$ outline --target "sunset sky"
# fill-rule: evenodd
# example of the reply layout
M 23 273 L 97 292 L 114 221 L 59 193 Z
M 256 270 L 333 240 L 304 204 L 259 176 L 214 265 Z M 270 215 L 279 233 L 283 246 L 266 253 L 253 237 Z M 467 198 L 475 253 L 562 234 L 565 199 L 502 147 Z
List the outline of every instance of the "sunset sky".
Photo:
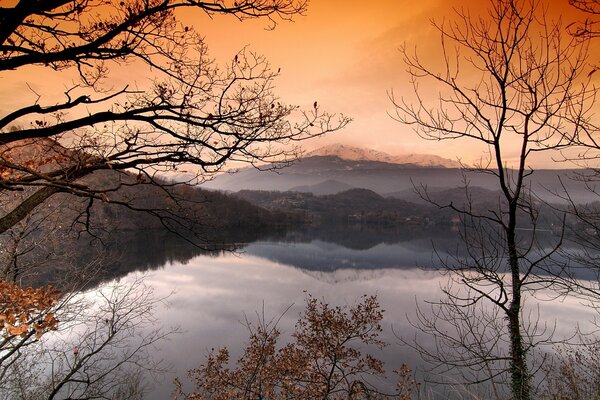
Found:
M 391 153 L 433 153 L 453 159 L 460 157 L 468 163 L 480 158 L 479 150 L 465 151 L 465 142 L 446 142 L 442 144 L 422 140 L 408 127 L 402 126 L 387 114 L 394 111 L 387 94 L 391 90 L 401 95 L 411 91 L 399 49 L 402 44 L 413 47 L 426 59 L 434 60 L 439 52 L 440 35 L 431 24 L 432 18 L 439 22 L 452 17 L 454 7 L 466 7 L 470 10 L 487 7 L 488 1 L 402 0 L 380 0 L 369 2 L 353 0 L 311 0 L 306 16 L 296 18 L 293 23 L 281 22 L 274 31 L 265 30 L 265 21 L 240 22 L 226 17 L 218 17 L 212 20 L 202 17 L 194 21 L 197 29 L 204 34 L 212 55 L 225 61 L 244 46 L 266 56 L 275 68 L 281 67 L 281 76 L 277 83 L 277 91 L 287 103 L 309 107 L 316 99 L 327 111 L 344 113 L 353 118 L 353 122 L 342 131 L 305 143 L 308 149 L 335 142 L 366 147 Z M 549 14 L 552 19 L 561 16 L 565 25 L 583 16 L 569 5 L 567 0 L 552 0 L 550 5 Z M 536 164 L 546 166 L 551 164 L 539 159 Z
M 370 148 L 394 154 L 407 153 L 430 153 L 471 163 L 481 157 L 481 152 L 460 141 L 438 143 L 421 140 L 411 129 L 395 121 L 389 116 L 394 110 L 388 95 L 392 89 L 396 95 L 411 95 L 411 89 L 399 49 L 402 44 L 415 49 L 423 59 L 435 65 L 435 59 L 439 60 L 440 33 L 430 24 L 432 19 L 440 22 L 447 18 L 453 18 L 453 8 L 466 7 L 474 12 L 487 7 L 488 1 L 402 0 L 377 0 L 369 2 L 354 0 L 311 0 L 306 16 L 297 16 L 293 22 L 282 21 L 274 30 L 266 29 L 269 23 L 265 20 L 239 21 L 229 16 L 211 17 L 187 10 L 179 15 L 183 23 L 192 25 L 205 36 L 211 56 L 224 63 L 230 61 L 235 54 L 243 48 L 262 54 L 269 60 L 275 70 L 281 67 L 281 75 L 276 82 L 276 93 L 287 103 L 310 109 L 315 100 L 325 110 L 334 113 L 342 113 L 352 118 L 353 122 L 344 130 L 304 143 L 307 151 L 333 142 Z M 11 75 L 7 73 L 0 85 L 0 110 L 13 107 L 14 93 L 28 93 L 35 97 L 25 84 L 40 90 L 60 83 L 32 70 L 25 69 Z M 564 25 L 585 17 L 569 5 L 568 0 L 551 0 L 548 13 L 551 18 L 562 17 Z M 549 166 L 553 164 L 547 158 L 535 160 L 536 166 Z M 0 0 L 2 5 L 9 5 L 13 0 Z M 131 79 L 148 79 L 133 74 Z M 113 73 L 116 82 L 122 76 Z

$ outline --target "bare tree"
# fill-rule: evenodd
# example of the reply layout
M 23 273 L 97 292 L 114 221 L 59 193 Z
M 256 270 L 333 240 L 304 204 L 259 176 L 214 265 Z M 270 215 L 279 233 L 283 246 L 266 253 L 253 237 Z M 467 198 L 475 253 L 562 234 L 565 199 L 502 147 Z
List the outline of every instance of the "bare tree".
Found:
M 64 249 L 67 236 L 65 229 L 61 229 L 59 214 L 56 209 L 45 209 L 45 210 L 28 214 L 24 219 L 0 236 L 0 245 L 2 249 L 0 253 L 0 279 L 17 283 L 30 282 L 35 275 L 39 274 L 41 270 L 57 264 L 57 254 L 60 248 Z M 64 270 L 68 263 L 61 259 Z
M 467 255 L 448 260 L 450 284 L 446 289 L 447 298 L 434 305 L 433 318 L 422 321 L 425 330 L 439 340 L 439 349 L 451 350 L 437 361 L 482 371 L 471 383 L 483 380 L 509 382 L 513 399 L 533 399 L 533 373 L 531 352 L 539 332 L 528 330 L 535 321 L 528 322 L 528 312 L 523 307 L 526 298 L 539 290 L 561 286 L 562 267 L 549 260 L 562 243 L 562 235 L 549 245 L 541 243 L 537 224 L 539 212 L 532 183 L 535 179 L 534 170 L 529 167 L 530 157 L 537 153 L 565 149 L 579 135 L 595 93 L 589 84 L 586 66 L 587 42 L 566 34 L 560 23 L 547 20 L 545 3 L 535 0 L 491 0 L 486 15 L 473 15 L 466 9 L 457 9 L 455 21 L 433 24 L 441 34 L 442 68 L 430 67 L 408 48 L 402 48 L 416 97 L 413 101 L 391 95 L 398 121 L 414 127 L 419 136 L 429 140 L 459 140 L 472 143 L 474 151 L 483 150 L 487 155 L 470 171 L 495 176 L 500 194 L 496 208 L 490 209 L 440 202 L 438 206 L 451 208 L 461 215 L 464 223 L 462 233 Z M 430 102 L 425 96 L 420 82 L 430 80 L 440 91 L 438 101 Z M 452 338 L 448 333 L 465 335 Z M 502 343 L 506 343 L 507 353 L 503 352 Z M 508 157 L 516 153 L 514 162 Z M 498 324 L 499 317 L 506 322 Z
M 297 151 L 296 142 L 343 127 L 348 121 L 347 117 L 325 114 L 317 105 L 307 110 L 285 104 L 274 94 L 274 81 L 279 73 L 261 56 L 245 50 L 233 55 L 230 62 L 221 66 L 211 59 L 204 39 L 193 27 L 182 24 L 177 17 L 182 10 L 193 10 L 208 17 L 221 14 L 242 20 L 259 18 L 266 20 L 267 29 L 305 13 L 308 1 L 302 0 L 221 0 L 204 2 L 181 0 L 19 0 L 12 6 L 0 6 L 0 75 L 4 80 L 13 71 L 43 74 L 49 82 L 64 83 L 58 93 L 52 85 L 13 97 L 13 108 L 0 114 L 0 193 L 3 209 L 0 215 L 0 233 L 11 234 L 12 249 L 4 276 L 13 279 L 23 271 L 14 267 L 27 251 L 24 225 L 31 221 L 32 212 L 43 203 L 51 207 L 69 207 L 61 202 L 50 202 L 56 193 L 66 193 L 86 200 L 82 214 L 87 230 L 94 202 L 102 202 L 145 211 L 165 221 L 181 222 L 174 207 L 154 204 L 151 199 L 133 200 L 129 189 L 141 185 L 159 185 L 171 203 L 176 204 L 186 195 L 170 189 L 178 185 L 162 178 L 184 167 L 194 173 L 185 183 L 197 184 L 221 169 L 228 160 L 256 164 L 292 161 Z M 82 376 L 92 370 L 88 361 L 106 356 L 105 347 L 128 342 L 115 337 L 128 331 L 138 303 L 123 316 L 114 310 L 88 327 L 76 356 L 63 348 L 50 353 L 52 368 L 65 373 L 54 379 L 42 396 L 88 396 L 90 392 L 118 380 L 118 369 L 95 370 L 93 376 Z M 38 316 L 54 315 L 56 305 L 39 303 L 39 310 L 16 310 L 14 315 L 19 324 L 9 319 L 4 328 L 16 352 L 28 348 L 17 343 L 31 344 L 44 327 L 35 328 Z M 126 65 L 135 65 L 150 83 L 132 81 L 113 86 L 113 77 Z M 146 348 L 159 339 L 160 335 L 147 338 L 141 348 Z M 34 295 L 25 293 L 23 304 L 35 299 Z M 107 297 L 107 307 L 120 306 Z M 139 358 L 127 358 L 122 365 L 129 364 Z M 0 282 L 16 289 L 20 286 L 4 281 Z
M 145 389 L 142 373 L 155 374 L 164 373 L 166 367 L 153 356 L 154 349 L 164 338 L 176 332 L 176 329 L 161 329 L 153 316 L 154 309 L 166 300 L 155 296 L 150 288 L 145 286 L 141 277 L 130 283 L 115 283 L 102 288 L 73 296 L 56 311 L 56 317 L 61 320 L 59 332 L 43 340 L 40 345 L 20 349 L 22 355 L 18 362 L 12 363 L 5 368 L 0 387 L 0 398 L 40 399 L 75 398 L 83 399 L 102 398 L 116 398 L 141 399 Z
M 572 31 L 575 37 L 590 38 L 598 37 L 600 35 L 599 22 L 594 16 L 600 15 L 600 2 L 597 0 L 569 0 L 569 4 L 588 15 L 589 16 L 582 21 L 571 25 Z
M 255 163 L 290 160 L 297 149 L 282 146 L 344 127 L 349 119 L 324 114 L 317 105 L 306 111 L 282 103 L 273 93 L 273 81 L 278 75 L 263 57 L 244 50 L 234 56 L 228 65 L 219 68 L 209 56 L 206 44 L 192 26 L 184 26 L 177 19 L 178 9 L 195 9 L 207 15 L 226 14 L 239 19 L 266 18 L 271 26 L 305 12 L 308 2 L 299 0 L 257 0 L 204 2 L 171 0 L 127 0 L 123 1 L 77 0 L 39 1 L 21 0 L 13 8 L 0 8 L 0 73 L 34 66 L 51 78 L 55 72 L 73 71 L 79 79 L 65 89 L 61 100 L 45 100 L 57 97 L 58 93 L 34 93 L 32 102 L 18 106 L 0 118 L 0 129 L 6 129 L 0 136 L 0 187 L 4 190 L 29 190 L 26 197 L 0 218 L 0 232 L 4 232 L 55 193 L 66 192 L 89 199 L 130 205 L 125 201 L 113 200 L 110 195 L 121 187 L 143 182 L 157 182 L 156 175 L 190 164 L 196 167 L 195 182 L 218 170 L 229 160 Z M 134 63 L 154 78 L 147 88 L 134 81 L 112 89 L 108 83 L 120 65 Z M 138 177 L 134 182 L 125 180 L 97 189 L 80 178 L 99 170 L 126 171 Z M 37 146 L 43 156 L 16 156 L 16 149 Z

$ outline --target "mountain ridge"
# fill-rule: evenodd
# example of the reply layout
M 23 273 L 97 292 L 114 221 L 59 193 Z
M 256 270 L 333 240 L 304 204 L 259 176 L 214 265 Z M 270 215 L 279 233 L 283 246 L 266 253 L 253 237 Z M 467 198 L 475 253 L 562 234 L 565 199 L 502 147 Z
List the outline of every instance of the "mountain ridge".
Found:
M 457 168 L 462 167 L 459 162 L 444 158 L 436 155 L 426 154 L 414 154 L 416 153 L 407 154 L 391 155 L 387 153 L 375 150 L 339 144 L 333 144 L 316 149 L 305 154 L 303 158 L 319 156 L 330 156 L 337 157 L 343 160 L 352 161 L 374 161 L 392 164 L 408 164 L 420 167 Z

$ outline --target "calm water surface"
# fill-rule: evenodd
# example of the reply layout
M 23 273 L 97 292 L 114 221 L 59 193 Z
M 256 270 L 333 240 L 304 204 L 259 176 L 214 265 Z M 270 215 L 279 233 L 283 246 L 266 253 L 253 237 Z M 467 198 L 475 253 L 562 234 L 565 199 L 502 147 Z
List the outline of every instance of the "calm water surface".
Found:
M 155 355 L 173 366 L 173 373 L 162 377 L 159 382 L 151 382 L 153 388 L 147 398 L 151 400 L 168 399 L 173 388 L 172 379 L 176 376 L 184 377 L 186 371 L 201 364 L 210 349 L 226 346 L 231 350 L 232 360 L 237 359 L 248 335 L 243 319 L 256 320 L 257 313 L 264 314 L 267 319 L 276 318 L 286 311 L 278 325 L 285 335 L 289 333 L 303 308 L 307 292 L 332 304 L 353 304 L 364 294 L 376 294 L 385 312 L 383 339 L 391 345 L 377 355 L 384 360 L 389 371 L 405 363 L 417 370 L 423 369 L 422 361 L 410 348 L 401 345 L 397 335 L 410 339 L 419 333 L 407 321 L 415 315 L 416 304 L 423 304 L 423 300 L 437 300 L 441 297 L 440 287 L 445 281 L 437 270 L 419 268 L 418 265 L 432 265 L 431 239 L 426 237 L 388 244 L 382 243 L 357 249 L 321 240 L 306 242 L 257 242 L 248 245 L 238 253 L 223 253 L 219 255 L 198 255 L 186 261 L 171 261 L 144 276 L 145 283 L 153 288 L 157 296 L 169 296 L 169 305 L 159 308 L 156 316 L 166 327 L 179 326 L 183 331 L 161 345 Z M 573 327 L 576 323 L 590 319 L 589 312 L 576 301 L 566 302 L 542 303 L 541 318 L 551 322 L 558 317 L 561 322 L 557 333 L 565 334 L 560 327 Z M 131 281 L 140 275 L 138 271 L 125 276 L 121 281 Z M 447 243 L 441 248 L 453 248 Z

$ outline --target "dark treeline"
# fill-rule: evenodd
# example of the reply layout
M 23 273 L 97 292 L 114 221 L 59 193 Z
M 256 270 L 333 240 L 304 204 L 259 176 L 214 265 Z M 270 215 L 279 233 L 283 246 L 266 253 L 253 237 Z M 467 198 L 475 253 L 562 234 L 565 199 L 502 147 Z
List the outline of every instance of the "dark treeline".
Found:
M 243 190 L 234 194 L 239 198 L 271 211 L 293 213 L 310 225 L 333 224 L 349 225 L 362 224 L 383 229 L 404 229 L 408 227 L 457 227 L 462 224 L 459 215 L 454 208 L 471 207 L 474 211 L 493 209 L 502 201 L 500 193 L 479 187 L 471 188 L 467 197 L 465 188 L 455 188 L 427 192 L 427 199 L 414 195 L 409 200 L 392 197 L 385 197 L 367 189 L 352 189 L 335 194 L 318 196 L 311 193 L 296 192 L 260 191 Z M 564 206 L 552 205 L 538 202 L 540 211 L 535 222 L 540 229 L 560 229 Z M 452 205 L 445 207 L 437 207 L 442 203 Z
M 4 273 L 9 279 L 33 286 L 49 284 L 63 288 L 71 286 L 76 282 L 79 287 L 93 286 L 104 280 L 124 275 L 131 271 L 157 268 L 170 261 L 186 261 L 198 254 L 210 254 L 236 250 L 240 244 L 278 235 L 287 228 L 301 222 L 294 213 L 267 210 L 227 194 L 208 191 L 189 184 L 175 184 L 164 179 L 152 182 L 139 182 L 140 178 L 128 173 L 101 170 L 85 178 L 85 184 L 96 189 L 110 189 L 102 200 L 79 199 L 66 194 L 57 194 L 47 201 L 49 207 L 39 207 L 31 217 L 14 227 L 4 236 L 2 245 L 7 251 L 2 253 Z M 3 202 L 5 207 L 21 198 L 16 196 Z

